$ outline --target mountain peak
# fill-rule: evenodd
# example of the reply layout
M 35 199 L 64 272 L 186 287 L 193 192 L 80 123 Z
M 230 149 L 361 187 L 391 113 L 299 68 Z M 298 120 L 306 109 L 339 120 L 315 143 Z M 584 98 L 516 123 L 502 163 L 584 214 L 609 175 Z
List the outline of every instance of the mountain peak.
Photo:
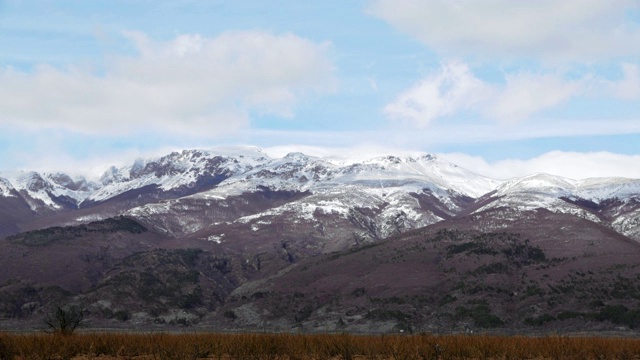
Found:
M 498 189 L 498 193 L 501 194 L 527 192 L 545 193 L 556 196 L 563 196 L 575 190 L 575 181 L 558 176 L 544 173 L 537 173 L 531 175 L 506 181 Z
M 39 173 L 33 171 L 29 171 L 23 173 L 19 176 L 18 181 L 23 184 L 25 189 L 33 192 L 37 192 L 51 190 L 51 184 L 42 177 Z
M 301 162 L 305 162 L 309 160 L 310 158 L 311 157 L 301 152 L 291 152 L 287 154 L 282 158 L 284 159 L 292 161 Z
M 5 197 L 11 196 L 11 191 L 14 190 L 13 186 L 9 181 L 8 179 L 2 178 L 0 176 L 0 196 Z
M 426 161 L 426 162 L 439 160 L 435 155 L 431 154 L 420 154 L 422 155 L 413 156 L 409 156 L 407 159 L 412 162 L 422 161 Z

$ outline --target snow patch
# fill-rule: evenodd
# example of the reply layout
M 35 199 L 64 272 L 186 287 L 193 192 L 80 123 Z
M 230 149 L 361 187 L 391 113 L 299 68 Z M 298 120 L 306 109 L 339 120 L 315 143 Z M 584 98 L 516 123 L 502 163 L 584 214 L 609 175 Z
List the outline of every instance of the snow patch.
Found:
M 104 220 L 108 217 L 100 214 L 90 214 L 92 215 L 81 216 L 76 218 L 75 221 L 78 222 L 92 222 Z
M 211 235 L 207 237 L 207 241 L 214 242 L 218 244 L 220 244 L 222 243 L 222 239 L 225 235 L 224 232 L 223 234 L 215 235 Z

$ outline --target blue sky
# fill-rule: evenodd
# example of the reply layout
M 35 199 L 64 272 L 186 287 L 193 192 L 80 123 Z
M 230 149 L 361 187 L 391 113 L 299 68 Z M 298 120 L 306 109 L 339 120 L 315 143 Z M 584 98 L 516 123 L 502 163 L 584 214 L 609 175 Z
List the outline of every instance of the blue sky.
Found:
M 404 150 L 432 152 L 486 175 L 503 178 L 534 172 L 551 172 L 568 177 L 605 176 L 640 177 L 640 2 L 635 0 L 531 1 L 493 0 L 376 0 L 94 1 L 0 1 L 0 65 L 0 171 L 60 169 L 74 173 L 94 175 L 112 163 L 124 164 L 140 156 L 158 155 L 173 149 L 248 144 L 279 152 L 297 148 L 319 153 L 378 152 Z

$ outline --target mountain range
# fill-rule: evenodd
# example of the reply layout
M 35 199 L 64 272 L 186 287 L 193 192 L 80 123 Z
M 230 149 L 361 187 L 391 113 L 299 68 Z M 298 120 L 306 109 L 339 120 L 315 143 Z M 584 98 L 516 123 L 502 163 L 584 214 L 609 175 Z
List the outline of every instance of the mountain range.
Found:
M 331 157 L 315 157 L 295 152 L 277 159 L 252 146 L 207 150 L 187 150 L 152 159 L 138 159 L 131 166 L 111 167 L 95 181 L 59 173 L 23 172 L 0 177 L 0 260 L 4 269 L 0 274 L 0 327 L 34 327 L 52 304 L 72 304 L 83 307 L 92 326 L 138 328 L 185 326 L 218 329 L 248 329 L 328 331 L 468 331 L 481 330 L 536 332 L 553 328 L 573 331 L 632 330 L 640 323 L 640 268 L 640 179 L 604 178 L 574 180 L 542 173 L 508 180 L 496 180 L 472 172 L 431 154 L 391 155 L 361 160 Z

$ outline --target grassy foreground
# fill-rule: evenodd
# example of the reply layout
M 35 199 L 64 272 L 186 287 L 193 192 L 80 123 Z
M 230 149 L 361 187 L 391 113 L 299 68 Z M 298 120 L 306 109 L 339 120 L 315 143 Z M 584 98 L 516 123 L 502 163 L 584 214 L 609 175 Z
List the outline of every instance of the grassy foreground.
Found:
M 365 336 L 342 334 L 301 335 L 287 334 L 145 334 L 88 333 L 69 336 L 42 334 L 16 335 L 0 333 L 0 359 L 110 359 L 267 359 L 271 360 L 290 359 L 599 359 L 640 359 L 640 339 L 582 337 L 516 337 L 451 335 L 445 336 L 419 335 L 406 336 L 394 335 Z

